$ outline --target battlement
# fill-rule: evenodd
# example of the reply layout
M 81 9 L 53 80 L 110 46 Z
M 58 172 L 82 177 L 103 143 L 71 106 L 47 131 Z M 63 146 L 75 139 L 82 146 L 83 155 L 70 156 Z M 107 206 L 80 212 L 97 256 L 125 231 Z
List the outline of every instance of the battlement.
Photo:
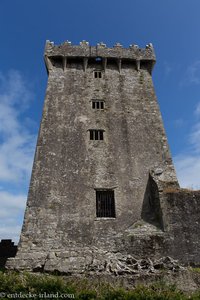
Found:
M 112 60 L 116 62 L 118 66 L 120 73 L 121 69 L 121 66 L 123 62 L 135 64 L 137 70 L 141 69 L 140 68 L 141 64 L 146 65 L 149 71 L 151 72 L 156 61 L 156 58 L 153 46 L 151 43 L 145 46 L 147 48 L 140 48 L 136 45 L 132 44 L 129 48 L 124 48 L 120 43 L 116 43 L 113 48 L 108 48 L 103 42 L 99 43 L 95 46 L 90 46 L 88 42 L 84 41 L 80 42 L 80 45 L 74 45 L 69 41 L 64 42 L 63 44 L 57 45 L 47 40 L 45 48 L 45 58 L 46 66 L 49 72 L 53 68 L 55 60 L 57 63 L 55 64 L 62 66 L 64 71 L 67 67 L 67 61 L 71 59 L 79 59 L 79 63 L 82 59 L 84 71 L 87 69 L 88 61 L 92 59 L 98 61 L 102 61 L 102 65 L 105 70 L 106 68 L 107 62 Z

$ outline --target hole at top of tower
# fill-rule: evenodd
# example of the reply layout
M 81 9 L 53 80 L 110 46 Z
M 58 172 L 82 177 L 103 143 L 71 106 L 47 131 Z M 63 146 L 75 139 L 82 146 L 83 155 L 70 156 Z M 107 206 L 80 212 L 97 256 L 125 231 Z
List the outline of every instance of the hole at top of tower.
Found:
M 62 57 L 60 56 L 53 56 L 55 57 L 50 57 L 51 62 L 54 67 L 58 68 L 62 68 L 62 63 L 63 65 L 62 61 Z
M 96 57 L 95 60 L 97 62 L 102 62 L 102 58 L 100 57 Z
M 147 60 L 141 60 L 140 63 L 140 69 L 148 70 L 149 73 L 151 73 L 152 67 L 152 62 Z
M 90 67 L 101 70 L 103 69 L 102 59 L 103 58 L 99 57 L 94 58 L 96 57 L 90 57 L 88 60 L 88 67 Z
M 83 61 L 83 59 L 79 57 L 71 57 L 67 58 L 67 68 L 75 68 L 82 69 Z

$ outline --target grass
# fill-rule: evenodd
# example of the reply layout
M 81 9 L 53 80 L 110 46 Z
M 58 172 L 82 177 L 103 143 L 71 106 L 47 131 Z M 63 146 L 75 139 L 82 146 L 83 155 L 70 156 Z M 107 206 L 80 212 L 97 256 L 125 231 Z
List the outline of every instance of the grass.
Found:
M 200 273 L 200 268 L 198 267 L 191 267 L 190 270 L 197 273 Z
M 139 228 L 143 226 L 144 224 L 144 222 L 142 221 L 137 221 L 137 222 L 133 224 L 133 228 Z
M 71 279 L 63 276 L 59 276 L 44 274 L 17 273 L 13 272 L 4 272 L 0 271 L 0 299 L 20 299 L 24 298 L 33 299 L 66 299 L 89 300 L 96 300 L 94 299 L 103 300 L 154 300 L 195 300 L 200 299 L 200 292 L 196 292 L 190 296 L 177 289 L 174 285 L 167 285 L 163 282 L 160 282 L 147 286 L 138 285 L 137 287 L 128 290 L 119 286 L 103 282 L 99 280 L 75 278 Z
M 144 80 L 144 76 L 143 73 L 140 72 L 140 76 L 139 81 L 140 84 L 143 84 Z

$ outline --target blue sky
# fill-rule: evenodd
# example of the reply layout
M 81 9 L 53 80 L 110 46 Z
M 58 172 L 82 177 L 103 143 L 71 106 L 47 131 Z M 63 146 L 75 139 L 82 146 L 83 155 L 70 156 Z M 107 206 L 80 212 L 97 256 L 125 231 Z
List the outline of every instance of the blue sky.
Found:
M 17 242 L 21 227 L 30 177 L 37 134 L 41 117 L 47 81 L 47 75 L 43 60 L 44 45 L 47 39 L 53 41 L 57 44 L 70 40 L 74 45 L 86 39 L 92 46 L 103 40 L 110 48 L 118 41 L 126 48 L 131 44 L 136 44 L 142 47 L 151 42 L 155 48 L 157 59 L 153 74 L 154 83 L 172 154 L 181 186 L 193 188 L 200 188 L 200 37 L 199 33 L 200 25 L 200 0 L 169 0 L 165 1 L 155 0 L 103 0 L 99 1 L 91 0 L 14 0 L 0 0 L 0 34 L 1 38 L 0 57 L 0 216 L 0 238 L 12 238 Z

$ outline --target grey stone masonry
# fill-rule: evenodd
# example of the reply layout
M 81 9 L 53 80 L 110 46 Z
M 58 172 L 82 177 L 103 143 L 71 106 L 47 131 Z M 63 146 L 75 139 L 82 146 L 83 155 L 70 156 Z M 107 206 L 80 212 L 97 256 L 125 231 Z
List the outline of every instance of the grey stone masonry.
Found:
M 112 60 L 116 62 L 118 66 L 119 70 L 121 70 L 121 63 L 127 61 L 134 63 L 139 70 L 140 64 L 147 63 L 150 71 L 152 71 L 154 64 L 156 60 L 153 46 L 151 43 L 147 45 L 145 49 L 141 49 L 136 45 L 132 45 L 128 48 L 123 48 L 120 43 L 116 43 L 113 48 L 107 48 L 104 43 L 100 43 L 95 46 L 90 46 L 88 42 L 84 41 L 80 42 L 80 46 L 74 46 L 68 41 L 60 45 L 53 45 L 55 44 L 47 40 L 45 50 L 45 57 L 46 65 L 48 70 L 53 68 L 52 64 L 51 59 L 60 58 L 62 61 L 63 70 L 66 68 L 68 59 L 77 58 L 82 59 L 83 65 L 85 70 L 88 63 L 88 59 L 95 58 L 102 58 L 102 62 L 105 69 L 106 68 L 107 62 Z
M 91 47 L 88 42 L 82 41 L 79 46 L 74 46 L 69 41 L 57 46 L 47 40 L 45 51 L 45 62 L 49 76 L 41 124 L 39 132 L 22 232 L 16 257 L 8 260 L 7 267 L 13 269 L 41 270 L 82 273 L 90 264 L 101 265 L 104 254 L 111 257 L 116 253 L 123 256 L 130 255 L 139 259 L 160 259 L 167 256 L 181 260 L 183 263 L 200 262 L 197 253 L 199 241 L 194 242 L 187 260 L 188 249 L 184 248 L 192 239 L 184 236 L 182 256 L 173 234 L 178 233 L 182 224 L 177 212 L 181 211 L 189 229 L 193 228 L 192 221 L 187 224 L 187 206 L 180 210 L 182 192 L 174 194 L 172 202 L 164 192 L 167 188 L 178 191 L 179 187 L 153 85 L 151 73 L 155 60 L 155 53 L 151 43 L 144 50 L 135 45 L 125 49 L 118 43 L 112 48 L 108 48 L 102 43 Z M 195 231 L 199 225 L 195 214 Z M 191 199 L 193 209 L 198 201 Z M 178 226 L 173 218 L 177 218 Z

